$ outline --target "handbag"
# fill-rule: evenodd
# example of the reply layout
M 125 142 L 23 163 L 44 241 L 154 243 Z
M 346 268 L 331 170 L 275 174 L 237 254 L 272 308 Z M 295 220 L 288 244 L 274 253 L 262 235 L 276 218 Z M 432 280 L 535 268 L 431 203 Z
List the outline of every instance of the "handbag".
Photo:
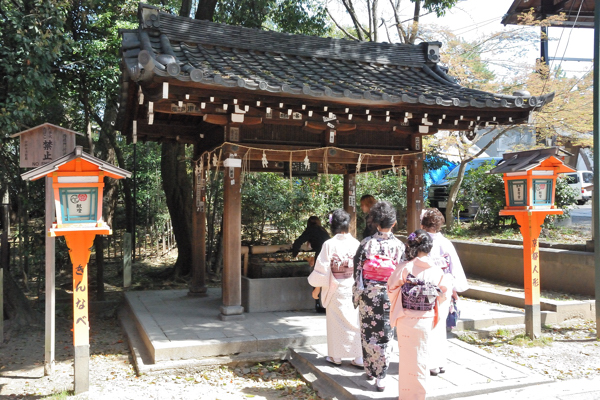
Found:
M 455 328 L 460 317 L 460 311 L 457 307 L 457 301 L 452 296 L 450 305 L 449 312 L 446 322 L 446 327 L 449 329 Z

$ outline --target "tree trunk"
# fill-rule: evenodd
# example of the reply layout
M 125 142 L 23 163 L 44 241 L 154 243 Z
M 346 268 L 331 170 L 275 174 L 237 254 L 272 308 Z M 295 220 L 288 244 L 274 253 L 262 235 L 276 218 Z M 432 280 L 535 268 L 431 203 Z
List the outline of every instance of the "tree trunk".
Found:
M 415 0 L 415 2 L 412 26 L 410 32 L 408 44 L 414 44 L 417 37 L 418 32 L 419 28 L 419 21 L 421 9 L 421 0 Z
M 101 129 L 98 141 L 95 147 L 97 157 L 110 163 L 114 164 L 117 158 L 116 139 L 114 124 L 116 118 L 117 110 L 115 103 L 109 100 L 104 111 L 104 118 L 101 122 Z M 104 178 L 103 203 L 103 218 L 108 225 L 116 232 L 117 227 L 114 226 L 114 215 L 118 200 L 119 190 L 118 192 L 119 184 L 118 180 L 110 178 Z M 98 235 L 95 240 L 96 248 L 96 264 L 97 296 L 97 300 L 104 300 L 104 238 Z
M 27 327 L 33 325 L 40 325 L 42 321 L 41 318 L 41 314 L 36 313 L 31 306 L 29 301 L 10 273 L 5 268 L 4 273 L 4 307 L 5 317 L 10 324 L 10 329 L 22 327 Z
M 452 229 L 454 222 L 453 211 L 456 199 L 462 183 L 467 163 L 473 159 L 468 157 L 468 159 L 462 160 L 460 164 L 458 173 L 457 177 L 455 181 L 451 187 L 448 197 L 446 212 L 445 219 L 446 217 L 446 229 L 448 230 Z
M 192 233 L 191 221 L 192 199 L 192 187 L 190 179 L 187 173 L 185 154 L 185 145 L 173 142 L 162 142 L 161 169 L 161 175 L 168 208 L 178 249 L 178 257 L 175 266 L 175 276 L 184 276 L 189 274 L 191 270 L 191 253 L 192 245 L 191 241 Z
M 478 157 L 482 154 L 503 135 L 514 127 L 514 125 L 510 125 L 505 127 L 484 146 L 480 150 L 479 152 L 474 155 L 466 157 L 461 161 L 457 178 L 450 190 L 446 211 L 446 229 L 452 229 L 454 222 L 453 216 L 452 214 L 455 202 L 463 180 L 467 163 Z M 482 135 L 477 135 L 471 143 L 472 146 L 477 143 L 483 136 L 493 134 L 497 131 L 498 127 L 495 127 Z M 461 141 L 459 136 L 459 153 L 461 152 L 460 148 L 465 148 L 460 145 Z M 467 150 L 464 150 L 463 154 L 467 154 Z
M 101 235 L 97 235 L 94 241 L 95 245 L 96 267 L 96 282 L 97 286 L 96 293 L 96 301 L 102 301 L 105 299 L 104 292 L 104 237 Z
M 195 19 L 212 21 L 214 16 L 215 11 L 217 2 L 217 0 L 199 0 L 197 9 L 195 15 Z M 182 11 L 186 11 L 183 8 L 183 3 L 182 6 Z M 191 1 L 189 0 L 183 0 L 186 1 Z M 181 15 L 184 16 L 189 16 L 187 15 Z

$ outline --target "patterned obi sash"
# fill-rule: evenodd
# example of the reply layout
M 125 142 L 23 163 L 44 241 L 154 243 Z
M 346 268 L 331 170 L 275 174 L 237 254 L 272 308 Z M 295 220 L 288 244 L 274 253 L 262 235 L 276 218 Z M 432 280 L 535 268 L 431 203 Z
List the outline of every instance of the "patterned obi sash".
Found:
M 430 311 L 434 309 L 437 297 L 440 295 L 441 291 L 436 285 L 422 280 L 415 277 L 409 273 L 405 283 L 401 286 L 402 302 L 403 308 L 421 311 Z
M 367 259 L 363 265 L 363 276 L 365 279 L 377 281 L 387 281 L 388 279 L 394 271 L 396 266 L 393 260 L 389 258 L 382 256 L 377 255 Z
M 340 259 L 340 257 L 336 254 L 334 254 L 331 259 L 330 266 L 333 276 L 337 279 L 345 279 L 352 278 L 354 269 L 353 266 L 353 262 L 352 258 L 348 257 L 344 257 L 344 259 Z

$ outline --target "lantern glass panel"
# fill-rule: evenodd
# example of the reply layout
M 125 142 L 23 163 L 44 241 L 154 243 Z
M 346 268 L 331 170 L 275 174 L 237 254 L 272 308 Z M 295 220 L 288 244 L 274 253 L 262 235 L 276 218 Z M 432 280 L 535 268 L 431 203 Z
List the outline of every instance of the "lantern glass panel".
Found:
M 59 189 L 60 201 L 62 212 L 62 218 L 63 224 L 82 223 L 86 223 L 97 222 L 98 192 L 98 188 L 95 187 L 91 188 L 65 188 Z
M 533 194 L 533 205 L 551 205 L 552 199 L 552 195 L 553 183 L 551 179 L 534 179 L 533 182 L 534 189 Z
M 510 206 L 527 206 L 527 184 L 526 180 L 511 180 L 508 182 L 509 194 L 509 198 Z

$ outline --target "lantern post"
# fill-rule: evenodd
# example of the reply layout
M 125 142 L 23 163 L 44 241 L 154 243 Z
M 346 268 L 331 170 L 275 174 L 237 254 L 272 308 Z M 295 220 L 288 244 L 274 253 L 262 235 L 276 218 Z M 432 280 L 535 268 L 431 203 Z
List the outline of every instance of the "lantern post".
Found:
M 79 394 L 89 390 L 89 337 L 88 264 L 95 235 L 112 235 L 112 231 L 102 218 L 102 206 L 104 177 L 119 179 L 130 177 L 131 173 L 84 153 L 81 146 L 76 146 L 74 151 L 50 163 L 21 175 L 24 180 L 35 180 L 45 177 L 52 179 L 52 188 L 56 214 L 56 220 L 48 231 L 48 237 L 64 236 L 73 266 L 73 327 L 74 363 L 74 393 Z
M 519 225 L 523 240 L 524 282 L 525 302 L 525 322 L 526 334 L 532 339 L 541 336 L 540 289 L 541 285 L 540 274 L 539 238 L 541 227 L 547 215 L 561 215 L 564 211 L 555 207 L 555 192 L 558 173 L 573 172 L 573 169 L 565 165 L 558 155 L 559 148 L 553 147 L 545 149 L 503 154 L 502 162 L 489 173 L 502 173 L 505 187 L 506 205 L 504 209 L 499 212 L 500 216 L 514 216 Z

